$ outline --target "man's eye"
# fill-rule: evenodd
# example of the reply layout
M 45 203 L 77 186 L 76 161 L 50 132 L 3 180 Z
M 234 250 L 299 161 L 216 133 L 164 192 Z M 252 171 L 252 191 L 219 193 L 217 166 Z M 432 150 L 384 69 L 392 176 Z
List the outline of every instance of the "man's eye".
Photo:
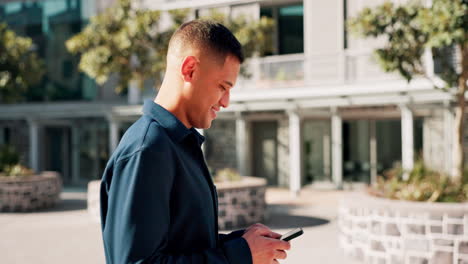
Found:
M 226 88 L 224 86 L 220 85 L 220 88 L 224 91 L 226 91 Z

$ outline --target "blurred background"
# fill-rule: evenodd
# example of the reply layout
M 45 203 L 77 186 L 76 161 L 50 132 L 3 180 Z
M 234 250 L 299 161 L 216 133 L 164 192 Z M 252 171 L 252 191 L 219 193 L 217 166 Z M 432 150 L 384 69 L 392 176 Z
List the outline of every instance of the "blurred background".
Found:
M 155 98 L 163 76 L 168 39 L 182 22 L 197 18 L 215 19 L 230 28 L 243 45 L 247 59 L 232 93 L 230 106 L 222 110 L 210 129 L 201 132 L 207 138 L 203 148 L 207 163 L 217 183 L 221 185 L 252 178 L 262 180 L 257 196 L 262 206 L 253 205 L 259 219 L 232 220 L 246 213 L 234 205 L 228 208 L 223 226 L 228 230 L 261 220 L 284 232 L 295 226 L 305 226 L 306 234 L 297 239 L 298 248 L 285 263 L 351 263 L 355 261 L 373 263 L 468 263 L 468 213 L 465 204 L 468 194 L 465 166 L 468 148 L 465 112 L 468 67 L 467 28 L 467 1 L 457 0 L 410 1 L 342 0 L 337 1 L 251 0 L 190 1 L 184 0 L 65 0 L 15 1 L 1 0 L 0 5 L 0 210 L 0 263 L 53 263 L 57 262 L 104 263 L 98 220 L 98 184 L 107 161 L 126 129 L 141 116 L 142 101 Z M 434 203 L 414 217 L 406 211 L 378 211 L 391 199 Z M 460 207 L 448 212 L 438 206 L 447 203 Z M 407 223 L 421 227 L 427 231 L 412 233 Z M 431 226 L 441 226 L 440 236 L 432 235 Z M 374 223 L 380 221 L 394 225 L 379 224 L 380 232 L 373 229 Z M 417 242 L 409 241 L 406 233 L 416 235 Z M 353 204 L 339 202 L 350 198 L 360 202 Z M 404 249 L 409 244 L 419 244 L 417 248 Z M 375 196 L 384 204 L 374 205 Z M 370 196 L 355 198 L 356 193 Z M 441 245 L 433 239 L 446 240 Z M 399 234 L 389 231 L 394 226 Z

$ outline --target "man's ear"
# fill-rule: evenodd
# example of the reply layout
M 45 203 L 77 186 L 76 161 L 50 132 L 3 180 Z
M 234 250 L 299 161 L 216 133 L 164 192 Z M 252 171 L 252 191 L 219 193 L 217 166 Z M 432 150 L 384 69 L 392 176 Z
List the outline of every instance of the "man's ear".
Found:
M 188 56 L 184 58 L 182 62 L 180 71 L 183 78 L 184 82 L 191 82 L 193 79 L 193 75 L 195 71 L 198 67 L 198 64 L 199 62 L 197 58 L 193 56 Z

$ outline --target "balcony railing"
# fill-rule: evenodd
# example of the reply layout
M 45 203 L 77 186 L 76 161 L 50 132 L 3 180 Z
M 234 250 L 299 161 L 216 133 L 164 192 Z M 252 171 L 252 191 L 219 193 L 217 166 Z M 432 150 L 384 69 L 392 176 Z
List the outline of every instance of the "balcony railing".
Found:
M 372 55 L 368 53 L 346 51 L 342 53 L 328 54 L 317 54 L 310 56 L 303 54 L 299 54 L 272 56 L 261 58 L 254 58 L 247 61 L 243 66 L 248 76 L 241 76 L 238 81 L 238 87 L 241 89 L 257 89 L 280 88 L 296 87 L 315 86 L 329 84 L 339 84 L 400 79 L 398 75 L 394 73 L 391 74 L 383 72 L 374 60 Z

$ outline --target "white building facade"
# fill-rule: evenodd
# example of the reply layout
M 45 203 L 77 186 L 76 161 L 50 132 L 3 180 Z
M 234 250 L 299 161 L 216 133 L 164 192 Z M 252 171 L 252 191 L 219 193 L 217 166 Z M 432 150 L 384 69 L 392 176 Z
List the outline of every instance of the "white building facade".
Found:
M 364 0 L 305 1 L 282 1 L 278 0 L 260 1 L 243 0 L 219 1 L 206 0 L 194 1 L 149 1 L 139 1 L 144 7 L 165 10 L 192 7 L 194 18 L 215 9 L 233 17 L 242 14 L 257 19 L 261 16 L 269 16 L 276 21 L 274 53 L 268 56 L 248 59 L 245 64 L 251 75 L 248 79 L 241 76 L 232 92 L 230 106 L 222 111 L 209 130 L 203 131 L 207 139 L 204 149 L 209 167 L 214 171 L 227 167 L 238 169 L 241 174 L 266 178 L 270 186 L 288 187 L 295 195 L 306 186 L 341 188 L 345 182 L 375 183 L 377 175 L 399 163 L 406 169 L 412 168 L 416 157 L 421 156 L 429 166 L 446 172 L 450 170 L 453 135 L 454 99 L 450 94 L 435 89 L 429 81 L 420 78 L 408 83 L 395 74 L 384 74 L 372 59 L 371 51 L 381 43 L 377 40 L 356 39 L 348 35 L 345 29 L 346 19 L 355 15 L 366 6 L 379 4 L 384 1 Z M 128 104 L 124 99 L 107 93 L 113 83 L 95 89 L 102 94 L 98 99 L 87 102 L 61 103 L 32 103 L 0 106 L 0 140 L 17 146 L 25 155 L 24 160 L 37 170 L 58 168 L 70 184 L 79 184 L 99 177 L 107 159 L 128 125 L 141 116 L 141 99 L 155 97 L 151 90 L 138 94 L 132 94 L 134 105 Z M 434 63 L 429 55 L 426 61 L 427 71 L 434 72 Z

